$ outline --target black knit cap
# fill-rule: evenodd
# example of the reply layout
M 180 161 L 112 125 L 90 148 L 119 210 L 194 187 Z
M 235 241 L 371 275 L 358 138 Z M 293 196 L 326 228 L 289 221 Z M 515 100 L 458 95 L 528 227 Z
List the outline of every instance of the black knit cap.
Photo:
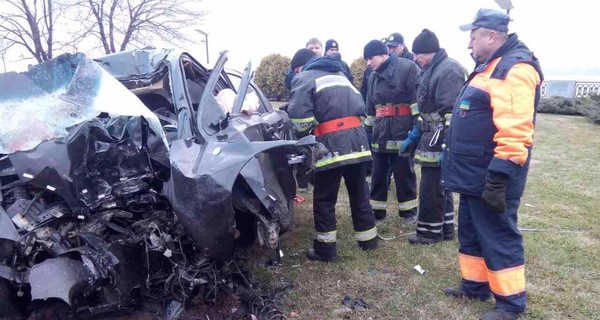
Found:
M 330 39 L 326 41 L 325 48 L 325 52 L 332 48 L 335 48 L 339 50 L 339 44 L 336 40 L 332 39 Z
M 368 42 L 364 48 L 364 52 L 363 55 L 364 59 L 367 59 L 372 57 L 378 55 L 388 54 L 388 49 L 386 45 L 379 40 L 370 40 L 372 41 Z
M 309 49 L 304 48 L 299 50 L 294 54 L 294 55 L 291 61 L 291 69 L 293 70 L 297 68 L 298 67 L 303 66 L 313 57 L 317 55 L 314 52 Z
M 435 53 L 440 49 L 439 42 L 435 34 L 431 31 L 427 29 L 423 29 L 421 33 L 417 36 L 413 42 L 412 50 L 414 54 L 418 54 Z

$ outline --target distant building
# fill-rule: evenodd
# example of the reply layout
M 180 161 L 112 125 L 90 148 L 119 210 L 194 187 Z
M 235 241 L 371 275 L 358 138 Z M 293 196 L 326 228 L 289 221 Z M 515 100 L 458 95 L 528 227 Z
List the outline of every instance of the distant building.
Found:
M 600 95 L 600 76 L 562 76 L 558 77 L 549 77 L 549 79 L 545 80 L 541 88 L 541 96 L 544 97 L 558 96 L 568 98 L 574 98 L 587 97 L 591 95 Z

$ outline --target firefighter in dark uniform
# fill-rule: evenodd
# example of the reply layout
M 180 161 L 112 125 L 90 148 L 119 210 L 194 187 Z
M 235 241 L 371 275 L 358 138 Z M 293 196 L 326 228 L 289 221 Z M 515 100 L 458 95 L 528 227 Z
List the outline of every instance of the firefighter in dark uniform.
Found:
M 366 104 L 368 85 L 368 80 L 372 72 L 372 68 L 367 65 L 364 71 L 361 83 L 360 90 L 361 95 Z M 365 122 L 364 124 L 369 142 L 369 145 L 371 145 L 372 139 L 372 127 Z M 372 172 L 372 161 L 368 163 L 367 175 L 370 176 Z M 385 44 L 387 42 L 387 38 L 381 38 L 381 42 Z
M 298 73 L 292 80 L 292 95 L 288 109 L 288 113 L 297 131 L 312 132 L 318 141 L 328 149 L 328 153 L 321 159 L 317 161 L 314 176 L 313 210 L 316 233 L 312 248 L 306 253 L 310 260 L 333 261 L 337 260 L 335 207 L 342 176 L 348 192 L 356 240 L 362 250 L 376 250 L 378 240 L 374 217 L 369 201 L 369 192 L 366 177 L 366 163 L 372 159 L 365 130 L 362 125 L 361 117 L 365 117 L 365 105 L 359 92 L 343 74 L 341 60 L 336 57 L 315 57 L 311 50 L 301 49 L 294 56 L 291 63 L 294 70 Z
M 488 9 L 480 9 L 472 23 L 460 27 L 462 31 L 470 31 L 469 48 L 477 62 L 475 69 L 469 76 L 458 98 L 453 111 L 452 120 L 446 139 L 446 146 L 442 163 L 441 186 L 460 194 L 458 221 L 459 259 L 462 281 L 460 286 L 443 290 L 449 296 L 488 299 L 492 293 L 495 299 L 495 309 L 483 314 L 481 320 L 505 320 L 516 319 L 526 308 L 526 302 L 523 239 L 517 225 L 520 199 L 524 191 L 533 144 L 536 110 L 539 101 L 540 87 L 543 77 L 538 60 L 516 34 L 508 34 L 509 16 L 499 11 Z
M 440 178 L 441 174 L 440 161 L 445 133 L 448 127 L 454 103 L 465 81 L 465 70 L 456 60 L 449 58 L 445 50 L 439 46 L 439 42 L 435 34 L 428 29 L 424 29 L 415 39 L 412 48 L 417 62 L 422 68 L 417 87 L 417 104 L 419 112 L 418 120 L 413 129 L 409 134 L 409 138 L 405 139 L 400 149 L 401 153 L 406 151 L 411 145 L 418 144 L 414 159 L 416 163 L 421 165 L 421 178 L 419 188 L 419 204 L 416 234 L 409 236 L 408 240 L 412 244 L 430 244 L 454 238 L 454 210 L 452 194 L 440 187 Z
M 416 81 L 419 69 L 415 63 L 407 59 L 390 57 L 386 45 L 378 40 L 372 40 L 364 47 L 364 56 L 369 66 L 373 68 L 373 73 L 369 78 L 367 100 L 367 118 L 365 124 L 373 127 L 371 147 L 373 154 L 373 165 L 371 195 L 371 204 L 376 218 L 380 220 L 385 218 L 387 209 L 388 175 L 390 168 L 394 176 L 399 215 L 404 218 L 405 223 L 414 223 L 416 219 L 416 177 L 412 158 L 414 147 L 408 149 L 399 156 L 399 149 L 412 127 L 417 110 L 410 107 L 416 101 Z

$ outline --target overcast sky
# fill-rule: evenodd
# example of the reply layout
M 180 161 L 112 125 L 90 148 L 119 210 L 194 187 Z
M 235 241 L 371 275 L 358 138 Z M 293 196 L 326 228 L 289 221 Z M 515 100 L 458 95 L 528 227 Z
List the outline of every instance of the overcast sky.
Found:
M 458 26 L 470 22 L 479 8 L 499 8 L 494 0 L 429 0 L 395 1 L 372 0 L 367 1 L 315 0 L 289 1 L 281 0 L 202 0 L 198 5 L 209 12 L 202 24 L 197 27 L 208 33 L 208 40 L 211 64 L 215 62 L 219 52 L 225 49 L 229 51 L 229 68 L 242 70 L 248 61 L 252 61 L 254 70 L 265 55 L 277 53 L 290 57 L 312 37 L 316 37 L 324 43 L 328 39 L 332 38 L 338 41 L 343 59 L 350 64 L 354 59 L 362 57 L 363 46 L 370 40 L 386 37 L 393 32 L 401 32 L 410 50 L 414 38 L 425 27 L 437 34 L 441 46 L 447 49 L 450 56 L 460 61 L 469 71 L 474 67 L 467 48 L 469 33 L 459 31 Z M 513 20 L 509 26 L 510 32 L 516 32 L 520 37 L 538 57 L 547 76 L 563 74 L 589 74 L 600 75 L 600 68 L 598 32 L 600 28 L 600 2 L 593 0 L 555 0 L 551 1 L 535 0 L 512 0 L 514 8 L 510 13 Z M 194 25 L 188 31 L 198 39 L 197 43 L 183 48 L 202 62 L 206 62 L 204 36 L 193 31 Z M 8 69 L 25 69 L 17 63 L 11 63 Z
M 499 9 L 494 0 L 435 0 L 389 1 L 376 0 L 364 1 L 311 0 L 295 1 L 269 0 L 238 1 L 228 0 L 204 0 L 201 4 L 211 11 L 201 28 L 209 34 L 209 44 L 211 64 L 223 49 L 229 50 L 230 66 L 241 70 L 247 61 L 252 60 L 255 69 L 263 56 L 273 53 L 279 53 L 291 57 L 297 49 L 302 48 L 310 37 L 316 37 L 324 43 L 328 39 L 332 38 L 338 41 L 343 59 L 349 63 L 356 58 L 362 57 L 363 47 L 370 40 L 385 37 L 394 32 L 401 32 L 410 50 L 414 39 L 423 28 L 431 29 L 438 37 L 441 47 L 446 48 L 450 56 L 460 61 L 470 71 L 474 65 L 467 49 L 469 33 L 459 31 L 458 26 L 472 21 L 478 9 L 482 7 Z M 547 74 L 591 72 L 600 76 L 600 68 L 598 31 L 600 31 L 600 2 L 593 0 L 546 1 L 538 0 L 512 0 L 514 8 L 510 13 L 513 20 L 509 25 L 510 32 L 516 32 L 520 37 L 538 57 Z M 202 61 L 206 62 L 203 44 L 191 51 Z

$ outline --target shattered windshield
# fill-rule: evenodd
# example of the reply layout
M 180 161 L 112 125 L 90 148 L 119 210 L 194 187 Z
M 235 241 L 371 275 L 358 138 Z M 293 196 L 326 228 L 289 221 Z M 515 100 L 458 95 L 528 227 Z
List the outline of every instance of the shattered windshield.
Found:
M 0 132 L 0 154 L 8 154 L 32 149 L 43 141 L 68 136 L 67 128 L 92 119 L 104 113 L 110 116 L 144 116 L 154 131 L 161 134 L 166 145 L 166 140 L 157 117 L 134 95 L 96 63 L 82 54 L 66 54 L 45 63 L 34 66 L 28 72 L 20 73 L 13 72 L 0 74 L 0 122 L 4 128 Z

